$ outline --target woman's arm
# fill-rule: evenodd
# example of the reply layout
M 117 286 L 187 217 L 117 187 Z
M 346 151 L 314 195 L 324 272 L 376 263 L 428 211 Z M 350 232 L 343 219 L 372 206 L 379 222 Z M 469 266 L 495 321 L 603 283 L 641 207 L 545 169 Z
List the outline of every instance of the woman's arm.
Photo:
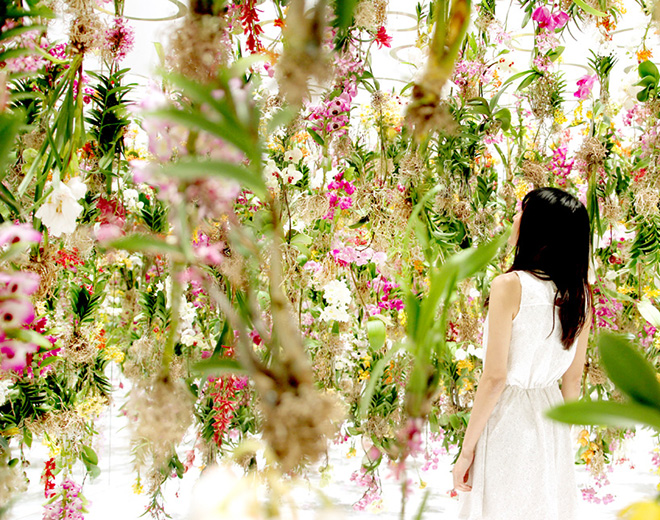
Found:
M 580 390 L 584 367 L 589 334 L 592 323 L 592 314 L 590 310 L 587 316 L 585 325 L 579 335 L 577 344 L 575 357 L 572 363 L 562 377 L 561 391 L 564 401 L 577 400 L 580 394 Z
M 507 372 L 509 348 L 513 319 L 519 310 L 521 294 L 521 288 L 518 276 L 514 273 L 509 273 L 496 277 L 492 282 L 489 310 L 489 329 L 486 359 L 482 375 L 479 382 L 471 415 L 463 443 L 462 452 L 473 455 L 476 444 L 505 385 Z
M 462 491 L 470 491 L 471 487 L 466 484 L 468 473 L 474 457 L 475 447 L 496 404 L 504 388 L 507 374 L 509 347 L 511 336 L 512 322 L 520 307 L 521 291 L 520 280 L 515 272 L 499 275 L 493 281 L 490 293 L 487 353 L 482 375 L 479 382 L 461 453 L 454 468 L 454 489 Z

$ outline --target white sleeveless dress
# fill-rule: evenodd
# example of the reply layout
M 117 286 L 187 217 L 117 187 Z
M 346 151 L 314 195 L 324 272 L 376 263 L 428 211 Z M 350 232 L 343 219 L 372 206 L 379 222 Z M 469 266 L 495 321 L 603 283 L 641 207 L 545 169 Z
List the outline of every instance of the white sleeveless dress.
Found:
M 561 326 L 553 305 L 556 288 L 552 281 L 543 281 L 527 271 L 515 271 L 521 282 L 521 298 L 520 309 L 513 321 L 505 388 L 494 409 L 476 446 L 475 457 L 468 482 L 472 487 L 472 492 L 459 492 L 459 520 L 577 520 L 578 496 L 574 465 L 574 455 L 569 426 L 550 420 L 543 415 L 545 410 L 563 402 L 558 382 L 575 358 L 576 344 L 566 351 L 560 342 Z M 484 330 L 484 350 L 487 351 L 488 317 Z M 553 314 L 555 314 L 555 326 L 553 331 Z

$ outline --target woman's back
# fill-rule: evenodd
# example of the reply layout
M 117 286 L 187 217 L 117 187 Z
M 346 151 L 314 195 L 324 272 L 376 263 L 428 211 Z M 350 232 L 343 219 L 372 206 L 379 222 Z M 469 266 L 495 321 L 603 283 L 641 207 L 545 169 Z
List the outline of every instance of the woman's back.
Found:
M 543 280 L 526 271 L 515 271 L 519 278 L 521 286 L 521 295 L 520 308 L 512 324 L 511 340 L 509 350 L 506 384 L 525 388 L 546 387 L 557 382 L 569 367 L 575 356 L 575 345 L 566 351 L 561 344 L 561 326 L 554 304 L 556 287 L 551 280 Z M 484 348 L 487 357 L 487 322 L 484 334 Z

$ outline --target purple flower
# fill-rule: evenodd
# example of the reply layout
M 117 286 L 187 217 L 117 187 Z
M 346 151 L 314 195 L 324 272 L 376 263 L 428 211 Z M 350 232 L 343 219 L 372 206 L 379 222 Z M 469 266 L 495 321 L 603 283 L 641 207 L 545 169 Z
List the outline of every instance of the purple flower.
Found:
M 578 90 L 573 95 L 579 99 L 586 100 L 589 95 L 597 78 L 597 75 L 586 75 L 577 81 Z

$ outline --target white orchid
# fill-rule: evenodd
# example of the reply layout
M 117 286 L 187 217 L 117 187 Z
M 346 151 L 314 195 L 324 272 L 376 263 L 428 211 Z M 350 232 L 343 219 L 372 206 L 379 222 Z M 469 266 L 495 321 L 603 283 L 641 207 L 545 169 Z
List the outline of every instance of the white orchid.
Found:
M 86 186 L 80 177 L 74 177 L 67 183 L 59 182 L 48 196 L 45 201 L 35 214 L 43 223 L 48 229 L 51 236 L 58 237 L 64 234 L 73 233 L 76 228 L 76 222 L 83 210 L 83 206 L 77 202 L 85 196 L 87 190 Z

